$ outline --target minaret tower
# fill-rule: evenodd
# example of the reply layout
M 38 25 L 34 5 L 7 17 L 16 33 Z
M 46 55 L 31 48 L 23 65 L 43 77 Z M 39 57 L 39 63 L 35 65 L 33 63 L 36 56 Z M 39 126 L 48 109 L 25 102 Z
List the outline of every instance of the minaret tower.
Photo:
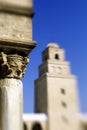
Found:
M 71 75 L 69 61 L 68 63 L 65 59 L 64 49 L 62 49 L 57 45 L 59 44 L 51 43 L 47 46 L 46 50 L 43 51 L 42 55 L 42 59 L 43 63 L 39 66 L 39 77 L 36 81 L 35 79 L 35 112 L 38 113 L 46 113 L 48 116 L 48 121 L 47 126 L 48 124 L 48 130 L 78 130 L 78 123 L 77 114 L 78 110 L 77 99 L 76 77 L 72 74 Z

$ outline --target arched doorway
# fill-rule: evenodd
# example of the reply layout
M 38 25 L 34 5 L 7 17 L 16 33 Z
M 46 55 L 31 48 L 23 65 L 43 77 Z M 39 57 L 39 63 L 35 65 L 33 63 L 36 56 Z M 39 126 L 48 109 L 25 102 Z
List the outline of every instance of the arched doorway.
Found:
M 24 127 L 23 125 L 24 129 L 22 130 L 28 130 L 27 127 L 27 126 L 24 122 Z
M 39 123 L 35 123 L 32 128 L 32 130 L 42 130 L 41 125 Z

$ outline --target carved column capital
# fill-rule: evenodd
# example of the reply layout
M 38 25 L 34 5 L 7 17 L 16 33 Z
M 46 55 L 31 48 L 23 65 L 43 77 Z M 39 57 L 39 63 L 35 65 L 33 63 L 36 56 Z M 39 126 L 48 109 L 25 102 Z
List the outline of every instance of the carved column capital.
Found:
M 4 52 L 0 52 L 0 79 L 5 78 L 12 78 L 21 79 L 24 75 L 25 69 L 26 71 L 26 66 L 29 60 L 27 56 L 22 56 L 18 54 L 7 54 Z

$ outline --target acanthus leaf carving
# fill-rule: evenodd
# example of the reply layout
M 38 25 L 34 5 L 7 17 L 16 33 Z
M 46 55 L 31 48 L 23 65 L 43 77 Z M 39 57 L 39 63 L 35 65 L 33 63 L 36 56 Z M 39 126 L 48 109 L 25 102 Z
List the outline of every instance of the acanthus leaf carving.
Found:
M 23 56 L 16 54 L 5 54 L 4 52 L 0 52 L 0 78 L 15 78 L 19 79 L 23 77 L 26 69 L 26 66 L 28 62 L 28 57 L 27 56 Z

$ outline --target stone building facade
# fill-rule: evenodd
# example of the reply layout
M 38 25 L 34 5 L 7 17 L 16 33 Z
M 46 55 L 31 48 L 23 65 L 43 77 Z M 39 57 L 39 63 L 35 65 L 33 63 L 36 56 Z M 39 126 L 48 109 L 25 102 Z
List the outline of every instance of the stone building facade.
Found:
M 42 63 L 39 67 L 39 78 L 35 80 L 35 114 L 24 115 L 24 126 L 25 126 L 24 130 L 68 130 L 87 130 L 87 121 L 82 118 L 82 116 L 78 114 L 79 111 L 78 98 L 77 83 L 76 76 L 71 74 L 70 65 L 70 63 L 69 62 L 65 60 L 65 53 L 64 49 L 61 48 L 57 45 L 59 44 L 51 43 L 50 43 L 42 53 Z

